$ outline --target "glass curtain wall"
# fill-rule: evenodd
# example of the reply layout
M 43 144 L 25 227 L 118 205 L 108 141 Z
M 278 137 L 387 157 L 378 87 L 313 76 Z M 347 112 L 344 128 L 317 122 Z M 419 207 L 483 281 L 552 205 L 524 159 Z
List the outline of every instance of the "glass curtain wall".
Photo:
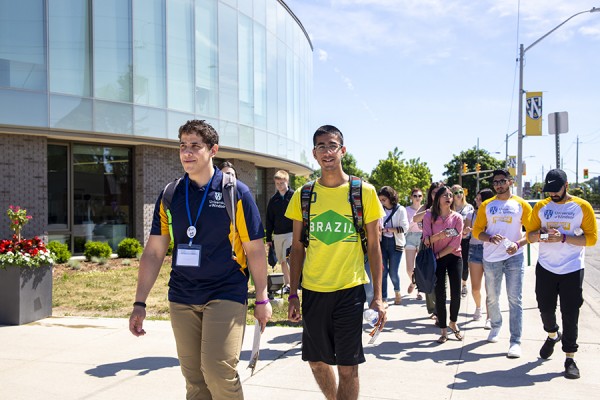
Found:
M 109 100 L 123 102 L 132 102 L 132 58 L 131 7 L 129 1 L 115 0 L 94 1 L 93 14 L 94 21 L 93 28 L 94 56 L 94 97 Z
M 207 0 L 205 1 L 197 1 L 195 14 L 196 22 L 196 84 L 196 112 L 202 115 L 213 117 L 218 116 L 218 65 L 217 20 L 217 0 Z
M 48 0 L 49 36 L 50 91 L 54 92 L 86 97 L 91 97 L 91 60 L 92 56 L 91 45 L 91 37 L 90 2 L 86 0 Z
M 44 2 L 40 0 L 0 0 L 0 87 L 5 87 L 38 91 L 43 91 L 47 90 L 46 74 L 46 54 L 45 15 Z
M 168 107 L 179 111 L 194 112 L 194 50 L 193 46 L 194 40 L 194 14 L 191 0 L 170 0 L 167 5 L 167 62 L 168 68 L 167 72 L 168 88 Z

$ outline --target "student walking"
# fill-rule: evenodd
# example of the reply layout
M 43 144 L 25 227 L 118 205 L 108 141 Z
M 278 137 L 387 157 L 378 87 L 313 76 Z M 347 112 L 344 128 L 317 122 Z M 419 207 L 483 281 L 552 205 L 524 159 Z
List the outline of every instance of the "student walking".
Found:
M 539 353 L 541 359 L 548 359 L 553 353 L 555 344 L 562 340 L 562 349 L 565 353 L 564 376 L 569 379 L 579 379 L 580 373 L 574 358 L 577 350 L 579 311 L 583 301 L 582 287 L 584 275 L 584 261 L 585 247 L 596 245 L 598 230 L 595 214 L 590 204 L 585 200 L 567 193 L 569 186 L 566 173 L 559 169 L 552 169 L 546 176 L 543 191 L 548 193 L 548 197 L 534 206 L 528 231 L 528 238 L 531 243 L 539 242 L 539 255 L 536 267 L 536 296 L 544 330 L 549 334 Z M 559 298 L 563 329 L 561 334 L 556 315 L 556 309 Z
M 360 238 L 354 226 L 349 176 L 343 171 L 341 161 L 346 153 L 343 134 L 334 126 L 324 125 L 313 134 L 313 155 L 321 168 L 322 176 L 314 182 L 310 196 L 309 221 L 303 221 L 303 215 L 301 190 L 296 190 L 285 215 L 293 221 L 293 238 L 291 256 L 291 278 L 288 317 L 291 321 L 300 321 L 303 317 L 302 359 L 308 362 L 317 383 L 327 399 L 357 399 L 359 391 L 358 365 L 365 362 L 362 344 L 362 324 L 363 304 L 366 299 L 364 285 L 368 280 L 364 267 L 365 257 Z M 366 232 L 367 254 L 371 266 L 374 294 L 370 307 L 379 313 L 378 327 L 385 323 L 386 315 L 381 292 L 381 267 L 382 263 L 379 239 L 379 219 L 385 215 L 373 185 L 362 182 L 362 216 Z M 298 286 L 301 273 L 302 277 L 302 313 L 298 296 Z M 332 365 L 337 365 L 338 379 L 337 384 Z
M 174 247 L 168 293 L 171 319 L 181 369 L 186 381 L 187 399 L 243 399 L 242 387 L 237 370 L 246 322 L 248 281 L 247 265 L 253 277 L 256 293 L 254 315 L 263 330 L 272 313 L 267 293 L 267 272 L 265 248 L 263 242 L 264 233 L 259 213 L 252 194 L 246 185 L 238 181 L 236 187 L 237 204 L 235 218 L 238 226 L 236 230 L 227 211 L 222 187 L 223 173 L 212 165 L 218 150 L 219 136 L 212 126 L 202 120 L 191 120 L 179 128 L 180 158 L 185 174 L 175 187 L 168 208 L 164 202 L 166 190 L 161 193 L 156 203 L 150 236 L 140 260 L 136 297 L 128 328 L 137 337 L 145 335 L 143 325 L 146 314 L 146 299 L 158 276 L 171 239 Z
M 528 225 L 532 207 L 523 199 L 511 193 L 513 180 L 507 170 L 499 169 L 492 173 L 492 182 L 497 195 L 483 203 L 478 211 L 472 234 L 484 243 L 483 254 L 486 295 L 486 302 L 491 322 L 491 329 L 487 339 L 491 343 L 497 342 L 502 324 L 502 316 L 500 310 L 499 301 L 503 276 L 506 280 L 506 288 L 509 304 L 510 343 L 507 358 L 521 358 L 521 344 L 523 309 L 522 304 L 522 295 L 524 271 L 523 247 L 527 240 L 522 233 L 522 225 Z

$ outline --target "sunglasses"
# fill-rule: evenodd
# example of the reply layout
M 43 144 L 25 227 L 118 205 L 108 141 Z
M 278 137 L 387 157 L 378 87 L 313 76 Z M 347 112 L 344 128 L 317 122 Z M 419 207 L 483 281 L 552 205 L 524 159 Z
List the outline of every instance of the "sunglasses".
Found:
M 461 190 L 459 191 L 452 192 L 455 194 L 453 195 L 462 195 L 463 193 L 463 191 Z
M 424 196 L 421 194 L 417 194 L 419 195 L 416 194 L 414 195 L 413 196 L 413 197 L 418 198 L 420 198 Z
M 501 179 L 499 180 L 493 180 L 492 184 L 494 185 L 492 186 L 497 186 L 506 184 L 509 181 L 506 179 Z

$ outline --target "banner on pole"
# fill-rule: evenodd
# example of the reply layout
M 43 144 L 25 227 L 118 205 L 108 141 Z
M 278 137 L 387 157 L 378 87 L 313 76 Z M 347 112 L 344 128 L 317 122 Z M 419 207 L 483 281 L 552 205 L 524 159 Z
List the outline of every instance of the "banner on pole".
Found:
M 507 166 L 509 174 L 513 177 L 515 177 L 517 173 L 516 168 L 517 163 L 516 156 L 512 156 L 511 154 L 508 159 L 508 164 Z
M 526 99 L 526 136 L 542 136 L 542 92 L 527 92 Z

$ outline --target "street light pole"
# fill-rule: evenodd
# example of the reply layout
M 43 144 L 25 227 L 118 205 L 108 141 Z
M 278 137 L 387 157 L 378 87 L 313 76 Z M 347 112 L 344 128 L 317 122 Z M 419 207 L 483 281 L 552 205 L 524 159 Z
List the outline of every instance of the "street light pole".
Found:
M 523 87 L 523 69 L 524 65 L 523 63 L 525 52 L 526 52 L 541 41 L 573 18 L 581 14 L 588 13 L 599 12 L 600 8 L 594 7 L 590 10 L 582 11 L 574 14 L 538 39 L 526 48 L 521 43 L 519 50 L 519 91 L 518 140 L 517 169 L 517 195 L 522 197 L 522 178 L 523 166 L 522 168 L 523 142 L 523 96 L 524 92 Z M 559 168 L 558 164 L 555 168 Z

